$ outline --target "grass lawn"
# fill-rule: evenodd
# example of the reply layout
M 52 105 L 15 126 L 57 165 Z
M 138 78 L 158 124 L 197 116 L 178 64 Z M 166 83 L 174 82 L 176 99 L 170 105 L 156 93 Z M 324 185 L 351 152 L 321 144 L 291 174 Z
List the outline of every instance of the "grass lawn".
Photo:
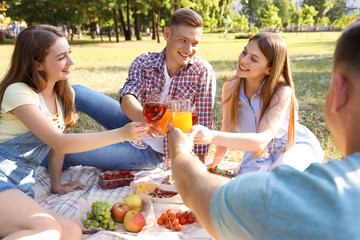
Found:
M 335 149 L 331 135 L 326 125 L 323 108 L 331 76 L 332 64 L 332 56 L 337 38 L 341 36 L 339 32 L 310 32 L 308 33 L 278 33 L 284 38 L 287 45 L 291 61 L 292 73 L 295 84 L 295 88 L 298 101 L 300 122 L 314 132 L 318 138 L 325 152 L 325 161 L 334 158 L 340 158 L 339 153 Z M 81 40 L 75 40 L 70 43 L 75 64 L 72 70 L 72 84 L 80 84 L 117 98 L 117 92 L 126 80 L 128 69 L 133 59 L 137 56 L 148 51 L 161 51 L 166 44 L 162 38 L 160 44 L 146 37 L 141 41 L 124 42 L 122 37 L 120 43 L 116 43 L 114 37 L 110 43 L 105 36 L 103 43 L 98 40 L 92 41 L 86 36 Z M 214 115 L 214 128 L 218 130 L 221 128 L 221 87 L 223 82 L 234 74 L 236 69 L 238 56 L 248 40 L 234 40 L 234 34 L 229 34 L 225 37 L 221 34 L 204 34 L 198 51 L 198 55 L 209 61 L 215 71 L 217 79 L 217 94 Z M 0 77 L 4 74 L 9 65 L 14 41 L 8 40 L 0 44 Z M 95 122 L 83 115 L 80 115 L 81 121 L 73 131 L 78 132 L 86 132 L 103 130 Z M 227 159 L 234 161 L 240 161 L 242 154 L 233 150 L 228 153 Z M 210 156 L 214 153 L 214 146 L 211 147 Z

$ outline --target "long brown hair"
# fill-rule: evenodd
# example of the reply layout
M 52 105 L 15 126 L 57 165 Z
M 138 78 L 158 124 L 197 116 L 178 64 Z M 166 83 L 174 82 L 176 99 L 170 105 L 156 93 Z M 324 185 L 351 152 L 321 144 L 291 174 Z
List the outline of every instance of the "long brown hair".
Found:
M 4 93 L 8 86 L 14 83 L 24 83 L 33 89 L 37 93 L 41 92 L 47 87 L 47 80 L 45 72 L 38 70 L 36 62 L 40 63 L 43 62 L 48 53 L 49 48 L 53 45 L 58 38 L 64 37 L 63 32 L 54 26 L 46 25 L 36 25 L 25 29 L 17 37 L 13 53 L 12 55 L 10 68 L 3 79 L 0 84 L 0 106 L 3 99 Z M 65 124 L 69 127 L 74 127 L 77 122 L 77 117 L 73 100 L 73 96 L 69 82 L 66 80 L 57 81 L 54 87 L 56 93 L 57 93 L 63 104 L 65 113 Z
M 269 109 L 270 102 L 280 86 L 285 85 L 290 86 L 292 94 L 291 95 L 290 112 L 287 137 L 287 144 L 284 152 L 293 146 L 295 141 L 295 114 L 296 102 L 294 86 L 290 69 L 290 61 L 288 56 L 286 44 L 280 36 L 272 33 L 259 33 L 248 40 L 251 41 L 256 41 L 261 51 L 268 61 L 268 65 L 271 69 L 270 74 L 265 78 L 267 78 L 261 90 L 261 94 L 263 99 L 263 104 L 260 116 L 259 122 L 261 121 L 264 115 Z M 231 124 L 235 127 L 238 123 L 238 101 L 240 92 L 241 82 L 243 79 L 238 78 L 234 86 L 233 92 L 228 99 L 225 99 L 224 102 L 231 101 Z M 264 150 L 256 152 L 254 156 L 261 157 L 266 153 L 266 147 Z M 226 81 L 233 81 L 233 77 Z

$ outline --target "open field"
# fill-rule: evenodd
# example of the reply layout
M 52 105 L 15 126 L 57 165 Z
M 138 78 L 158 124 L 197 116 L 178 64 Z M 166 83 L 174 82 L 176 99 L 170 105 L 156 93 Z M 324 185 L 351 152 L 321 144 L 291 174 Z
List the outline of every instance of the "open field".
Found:
M 340 34 L 339 32 L 310 32 L 308 33 L 279 33 L 284 38 L 288 48 L 291 61 L 292 71 L 299 107 L 300 122 L 314 132 L 318 138 L 325 152 L 325 160 L 340 157 L 333 144 L 332 138 L 327 128 L 323 111 L 323 106 L 331 77 L 332 63 L 332 55 L 335 47 L 335 43 Z M 162 38 L 160 44 L 146 37 L 141 41 L 124 42 L 122 37 L 120 44 L 113 41 L 108 43 L 108 38 L 104 38 L 105 43 L 98 40 L 93 42 L 85 36 L 83 40 L 75 40 L 70 43 L 75 64 L 72 70 L 72 84 L 81 84 L 116 98 L 118 90 L 126 80 L 128 68 L 135 57 L 147 51 L 161 51 L 166 44 Z M 221 34 L 204 34 L 203 39 L 199 47 L 198 55 L 209 61 L 214 68 L 217 79 L 217 94 L 214 118 L 214 129 L 221 129 L 221 87 L 223 82 L 235 73 L 238 55 L 246 44 L 248 40 L 234 40 L 234 34 L 229 34 L 225 37 Z M 0 77 L 4 74 L 9 64 L 14 41 L 8 40 L 0 46 Z M 86 116 L 80 115 L 81 122 L 74 132 L 102 130 L 99 126 Z M 231 150 L 228 154 L 228 158 L 235 161 L 241 160 L 241 153 Z

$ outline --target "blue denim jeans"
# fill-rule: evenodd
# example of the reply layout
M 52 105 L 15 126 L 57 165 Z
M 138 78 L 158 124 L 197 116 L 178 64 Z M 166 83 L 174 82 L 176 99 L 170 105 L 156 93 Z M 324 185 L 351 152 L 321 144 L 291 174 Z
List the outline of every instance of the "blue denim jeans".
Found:
M 155 168 L 164 161 L 164 155 L 155 151 L 148 145 L 145 149 L 137 148 L 128 142 L 124 142 L 85 152 L 69 154 L 66 153 L 63 168 L 65 169 L 71 166 L 80 165 L 92 166 L 104 169 L 135 170 L 147 170 Z M 85 87 L 78 85 L 74 85 L 73 88 L 75 91 L 75 103 L 77 111 L 82 112 L 86 114 L 95 120 L 105 128 L 109 130 L 121 127 L 132 121 L 122 112 L 119 102 L 110 97 Z M 48 167 L 48 156 L 40 165 Z
M 31 132 L 27 132 L 6 141 L 0 142 L 0 192 L 10 189 L 14 189 L 16 188 L 22 191 L 34 199 L 35 194 L 31 187 L 35 181 L 35 169 L 49 151 L 50 147 L 38 138 Z

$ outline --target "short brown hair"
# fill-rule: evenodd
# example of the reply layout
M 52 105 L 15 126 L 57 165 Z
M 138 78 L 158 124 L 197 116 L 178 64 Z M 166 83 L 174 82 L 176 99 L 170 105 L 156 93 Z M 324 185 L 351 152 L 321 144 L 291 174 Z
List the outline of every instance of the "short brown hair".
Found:
M 356 20 L 344 30 L 337 42 L 335 51 L 334 56 L 334 69 L 339 67 L 351 72 L 360 72 L 360 18 Z
M 187 8 L 180 8 L 173 13 L 171 17 L 169 27 L 171 28 L 175 27 L 179 25 L 185 25 L 195 27 L 203 27 L 203 20 L 201 16 L 198 13 L 191 9 Z

